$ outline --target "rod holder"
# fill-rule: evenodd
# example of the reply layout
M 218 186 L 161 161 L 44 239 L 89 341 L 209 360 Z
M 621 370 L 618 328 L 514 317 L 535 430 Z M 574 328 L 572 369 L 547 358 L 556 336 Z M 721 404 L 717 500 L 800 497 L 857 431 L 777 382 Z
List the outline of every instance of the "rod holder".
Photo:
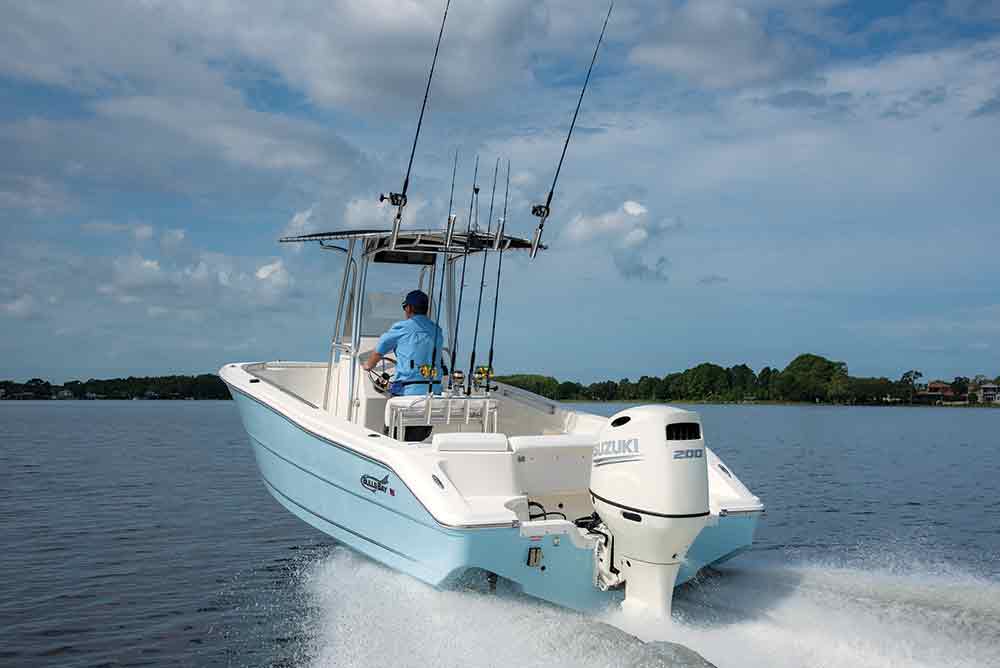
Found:
M 396 249 L 401 223 L 401 207 L 394 218 L 392 231 L 388 243 L 389 250 L 394 250 Z
M 502 238 L 503 239 L 505 224 L 505 218 L 501 216 L 498 220 L 498 226 L 497 230 L 492 246 L 492 251 L 498 251 L 500 248 Z
M 454 232 L 457 220 L 457 214 L 450 214 L 448 217 L 447 227 L 444 246 L 446 251 L 450 248 L 453 240 Z
M 541 238 L 543 229 L 541 225 L 536 229 L 532 243 L 529 255 L 530 259 L 534 259 L 537 254 L 540 243 Z

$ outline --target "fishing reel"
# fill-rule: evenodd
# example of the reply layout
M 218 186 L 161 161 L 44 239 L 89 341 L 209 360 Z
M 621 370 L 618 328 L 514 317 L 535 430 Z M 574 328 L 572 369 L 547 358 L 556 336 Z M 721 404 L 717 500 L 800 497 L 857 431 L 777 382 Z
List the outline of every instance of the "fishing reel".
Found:
M 456 369 L 452 371 L 450 378 L 450 387 L 457 387 L 461 388 L 464 384 L 465 378 L 464 373 L 460 370 Z
M 476 368 L 473 375 L 473 388 L 480 389 L 491 390 L 490 383 L 494 375 L 492 369 L 488 366 L 483 365 Z
M 438 372 L 437 368 L 429 364 L 422 364 L 419 368 L 420 375 L 426 379 L 436 379 Z
M 543 204 L 538 204 L 532 206 L 531 212 L 533 216 L 538 217 L 544 219 L 549 217 L 550 213 L 550 206 Z
M 388 200 L 392 206 L 399 207 L 407 206 L 407 196 L 403 193 L 380 193 L 378 200 L 380 204 Z

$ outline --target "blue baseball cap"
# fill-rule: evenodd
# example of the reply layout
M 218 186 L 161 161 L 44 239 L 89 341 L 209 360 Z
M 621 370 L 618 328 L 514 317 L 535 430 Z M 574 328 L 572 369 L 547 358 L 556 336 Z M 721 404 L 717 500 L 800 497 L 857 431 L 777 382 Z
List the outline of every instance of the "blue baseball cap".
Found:
M 404 307 L 408 305 L 418 309 L 426 310 L 428 308 L 429 298 L 423 291 L 415 290 L 407 294 L 402 304 Z

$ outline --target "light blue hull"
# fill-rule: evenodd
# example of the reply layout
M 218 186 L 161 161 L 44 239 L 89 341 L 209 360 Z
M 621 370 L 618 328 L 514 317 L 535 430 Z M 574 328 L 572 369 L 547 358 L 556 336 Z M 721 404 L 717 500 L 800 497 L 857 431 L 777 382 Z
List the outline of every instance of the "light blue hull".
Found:
M 271 408 L 232 388 L 265 485 L 272 495 L 291 513 L 350 547 L 386 565 L 437 586 L 476 568 L 494 573 L 515 583 L 526 594 L 581 611 L 606 607 L 615 595 L 594 587 L 593 550 L 576 547 L 565 537 L 557 543 L 551 535 L 539 540 L 521 536 L 518 527 L 452 528 L 437 522 L 392 469 L 349 448 L 309 433 Z M 718 526 L 704 529 L 689 552 L 689 562 L 682 568 L 677 582 L 687 581 L 703 566 L 723 559 L 750 545 L 756 516 L 722 518 Z M 544 569 L 527 566 L 528 547 L 542 547 Z M 386 491 L 373 491 L 361 484 L 361 479 L 384 481 Z
M 688 552 L 687 558 L 679 571 L 676 584 L 680 585 L 695 577 L 700 569 L 706 566 L 722 563 L 746 550 L 751 546 L 760 513 L 721 516 L 716 525 L 703 528 Z

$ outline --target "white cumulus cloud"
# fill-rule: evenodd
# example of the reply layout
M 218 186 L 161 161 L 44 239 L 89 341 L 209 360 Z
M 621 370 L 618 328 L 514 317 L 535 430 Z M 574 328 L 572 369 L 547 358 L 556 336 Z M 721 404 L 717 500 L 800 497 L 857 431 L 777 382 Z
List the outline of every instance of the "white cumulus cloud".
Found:
M 8 303 L 0 304 L 0 312 L 8 316 L 20 319 L 27 319 L 37 316 L 39 313 L 37 302 L 33 296 L 29 294 L 25 294 L 20 296 Z
M 640 203 L 632 200 L 628 200 L 624 202 L 623 207 L 624 212 L 631 216 L 640 216 L 645 214 L 648 212 L 647 208 Z
M 625 200 L 619 209 L 602 214 L 590 216 L 579 214 L 570 221 L 564 233 L 564 238 L 576 244 L 598 243 L 609 249 L 615 266 L 624 277 L 645 280 L 667 281 L 669 262 L 665 255 L 655 255 L 657 243 L 666 235 L 681 230 L 684 224 L 670 219 L 654 220 L 649 214 L 647 207 L 635 200 Z

